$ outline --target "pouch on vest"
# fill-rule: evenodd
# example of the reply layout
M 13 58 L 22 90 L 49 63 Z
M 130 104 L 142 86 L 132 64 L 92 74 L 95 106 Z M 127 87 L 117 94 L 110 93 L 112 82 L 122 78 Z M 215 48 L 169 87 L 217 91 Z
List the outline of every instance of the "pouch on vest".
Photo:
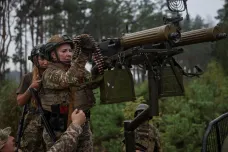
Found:
M 55 131 L 59 131 L 64 132 L 67 128 L 67 123 L 68 115 L 66 114 L 60 114 L 59 111 L 59 105 L 54 105 L 53 104 L 52 109 L 55 112 L 49 112 L 51 111 L 44 110 L 45 118 L 46 116 L 47 121 L 49 121 L 51 128 Z M 44 123 L 43 120 L 42 123 Z
M 68 114 L 68 105 L 52 104 L 54 105 L 51 105 L 51 109 L 52 113 L 61 114 Z
M 95 100 L 94 94 L 92 89 L 88 88 L 84 88 L 80 90 L 77 90 L 77 89 L 73 87 L 71 90 L 73 91 L 72 96 L 73 94 L 73 101 L 74 109 L 80 109 L 84 111 L 88 110 L 94 106 L 95 102 L 96 98 Z
M 49 122 L 51 126 L 54 131 L 59 131 L 63 132 L 66 131 L 67 127 L 67 121 L 68 115 L 64 114 L 59 114 L 51 113 L 50 117 Z
M 125 102 L 130 101 L 134 101 L 136 98 L 135 99 L 134 83 L 132 75 L 129 69 L 124 69 L 114 68 L 116 69 L 104 71 L 103 78 L 100 85 L 100 98 L 101 104 L 107 104 Z

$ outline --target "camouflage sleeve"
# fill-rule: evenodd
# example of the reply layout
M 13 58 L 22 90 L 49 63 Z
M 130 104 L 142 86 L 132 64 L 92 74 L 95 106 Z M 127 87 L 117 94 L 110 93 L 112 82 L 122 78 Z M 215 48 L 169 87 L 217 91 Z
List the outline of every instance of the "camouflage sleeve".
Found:
M 66 88 L 72 85 L 75 86 L 79 85 L 79 81 L 84 78 L 85 72 L 85 65 L 88 59 L 85 55 L 81 54 L 80 54 L 77 59 L 73 60 L 72 59 L 71 66 L 66 73 L 64 70 L 58 69 L 51 69 L 51 68 L 46 70 L 43 75 L 43 85 L 51 89 L 59 89 Z
M 68 152 L 73 151 L 77 144 L 78 140 L 78 136 L 82 133 L 82 129 L 79 125 L 72 123 L 71 124 L 67 129 L 61 136 L 59 140 L 52 146 L 48 152 Z

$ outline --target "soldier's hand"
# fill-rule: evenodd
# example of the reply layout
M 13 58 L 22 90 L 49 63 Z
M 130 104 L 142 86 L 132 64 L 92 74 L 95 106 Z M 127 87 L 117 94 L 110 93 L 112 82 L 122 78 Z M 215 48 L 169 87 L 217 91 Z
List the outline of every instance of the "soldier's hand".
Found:
M 78 44 L 81 48 L 82 53 L 86 55 L 86 56 L 90 56 L 96 49 L 95 44 L 96 46 L 96 43 L 93 37 L 87 34 L 82 34 L 78 36 L 77 36 L 73 39 L 75 46 L 75 48 L 77 48 Z
M 84 124 L 86 122 L 86 118 L 85 113 L 81 110 L 79 110 L 75 109 L 71 116 L 72 122 L 77 124 L 80 125 Z
M 38 90 L 40 88 L 41 80 L 37 80 L 33 82 L 32 83 L 29 87 L 30 88 L 34 88 Z

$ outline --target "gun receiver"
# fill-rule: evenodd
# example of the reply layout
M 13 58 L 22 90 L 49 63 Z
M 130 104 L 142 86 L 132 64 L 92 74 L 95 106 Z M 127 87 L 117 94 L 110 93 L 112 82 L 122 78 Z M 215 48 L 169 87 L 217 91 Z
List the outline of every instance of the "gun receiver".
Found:
M 210 28 L 199 29 L 191 31 L 181 33 L 181 40 L 174 45 L 177 46 L 181 46 L 194 44 L 206 42 L 214 41 L 226 38 L 227 36 L 227 34 L 223 31 L 222 27 L 217 25 L 217 26 Z

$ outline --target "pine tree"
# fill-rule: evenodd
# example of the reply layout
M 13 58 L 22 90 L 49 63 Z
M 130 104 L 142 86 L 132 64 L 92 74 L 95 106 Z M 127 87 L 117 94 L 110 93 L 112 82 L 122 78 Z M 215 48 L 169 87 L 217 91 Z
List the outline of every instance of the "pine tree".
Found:
M 227 59 L 228 58 L 227 49 L 228 46 L 227 39 L 222 40 L 217 42 L 216 43 L 214 47 L 214 49 L 212 53 L 212 54 L 223 66 L 226 72 L 227 73 L 228 73 L 227 66 L 228 66 Z M 222 27 L 224 28 L 224 32 L 228 33 L 228 0 L 225 0 L 225 3 L 222 9 L 218 10 L 218 16 L 215 18 L 219 19 L 220 22 Z

